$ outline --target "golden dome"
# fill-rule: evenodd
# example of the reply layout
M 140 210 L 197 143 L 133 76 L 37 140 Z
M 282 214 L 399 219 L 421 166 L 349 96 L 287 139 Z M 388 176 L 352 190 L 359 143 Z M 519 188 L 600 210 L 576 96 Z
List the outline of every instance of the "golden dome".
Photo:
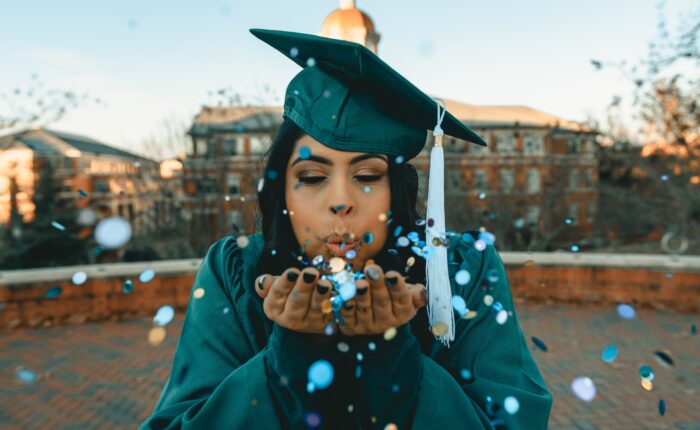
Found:
M 376 33 L 374 24 L 371 18 L 364 12 L 356 8 L 354 0 L 341 0 L 340 8 L 330 13 L 324 21 L 320 36 L 327 37 L 359 43 L 367 47 L 376 53 L 379 34 Z

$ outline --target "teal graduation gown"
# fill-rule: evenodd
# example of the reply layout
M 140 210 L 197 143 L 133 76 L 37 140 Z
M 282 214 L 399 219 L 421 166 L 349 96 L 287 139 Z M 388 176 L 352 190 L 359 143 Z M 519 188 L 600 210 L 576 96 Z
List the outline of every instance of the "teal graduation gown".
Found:
M 239 248 L 234 237 L 223 238 L 211 246 L 197 273 L 192 290 L 203 287 L 205 295 L 198 299 L 191 297 L 175 355 L 171 373 L 153 413 L 142 425 L 141 429 L 190 429 L 383 428 L 394 423 L 398 428 L 482 429 L 547 429 L 552 398 L 532 357 L 518 323 L 503 263 L 493 245 L 479 252 L 472 245 L 479 232 L 469 231 L 462 234 L 462 240 L 452 240 L 448 250 L 453 293 L 463 296 L 469 309 L 477 312 L 476 318 L 457 319 L 455 340 L 448 348 L 432 338 L 428 330 L 426 312 L 423 308 L 410 323 L 398 328 L 396 337 L 387 341 L 381 336 L 347 336 L 337 333 L 330 336 L 298 333 L 272 323 L 264 314 L 261 300 L 254 290 L 258 259 L 263 246 L 261 234 L 251 235 L 248 247 Z M 331 363 L 334 371 L 333 381 L 327 388 L 308 391 L 308 368 L 321 358 Z M 456 284 L 453 276 L 462 268 L 472 275 L 467 285 Z M 505 322 L 494 317 L 501 308 L 510 313 Z M 493 304 L 484 303 L 486 294 L 493 298 Z M 337 348 L 338 342 L 345 342 L 348 348 Z

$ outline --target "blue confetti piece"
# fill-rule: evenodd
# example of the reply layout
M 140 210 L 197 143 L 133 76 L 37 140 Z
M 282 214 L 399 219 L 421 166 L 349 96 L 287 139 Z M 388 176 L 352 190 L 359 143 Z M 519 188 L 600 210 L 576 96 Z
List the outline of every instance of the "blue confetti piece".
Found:
M 330 362 L 326 360 L 318 360 L 311 364 L 308 370 L 308 377 L 309 383 L 313 384 L 315 389 L 325 389 L 332 383 L 334 376 L 334 369 Z
M 662 399 L 659 400 L 658 408 L 659 414 L 662 416 L 664 416 L 666 412 L 666 402 Z
M 56 229 L 60 231 L 64 231 L 66 230 L 65 226 L 64 226 L 60 223 L 56 221 L 52 221 L 51 225 Z
M 311 156 L 311 152 L 310 148 L 306 146 L 302 146 L 299 150 L 299 158 L 306 160 L 307 159 Z
M 531 339 L 534 345 L 541 350 L 545 352 L 549 351 L 547 346 L 543 341 L 538 338 L 533 336 Z
M 52 299 L 56 298 L 60 296 L 62 292 L 62 287 L 55 287 L 46 291 L 44 295 L 46 299 Z
M 123 290 L 124 294 L 128 294 L 132 292 L 133 290 L 133 282 L 130 280 L 126 280 L 123 285 Z
M 601 356 L 601 358 L 604 362 L 609 363 L 613 362 L 616 358 L 618 354 L 618 350 L 616 346 L 614 345 L 607 345 L 603 350 Z

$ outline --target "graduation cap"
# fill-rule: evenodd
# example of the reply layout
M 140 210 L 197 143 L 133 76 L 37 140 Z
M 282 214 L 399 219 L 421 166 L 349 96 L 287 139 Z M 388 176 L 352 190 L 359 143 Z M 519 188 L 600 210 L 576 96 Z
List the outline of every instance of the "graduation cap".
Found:
M 252 34 L 279 51 L 303 68 L 289 83 L 286 90 L 283 115 L 300 127 L 307 134 L 323 144 L 337 150 L 386 154 L 407 161 L 418 155 L 426 145 L 429 130 L 433 131 L 434 143 L 431 153 L 426 230 L 426 243 L 431 246 L 435 238 L 444 240 L 445 233 L 444 210 L 444 157 L 442 149 L 443 133 L 486 147 L 485 141 L 447 111 L 443 102 L 429 97 L 363 45 L 357 43 L 301 33 L 274 30 L 250 29 Z M 428 291 L 428 314 L 433 333 L 445 344 L 454 339 L 454 316 L 451 304 L 451 295 L 445 246 L 437 245 L 433 256 L 426 261 L 426 280 Z

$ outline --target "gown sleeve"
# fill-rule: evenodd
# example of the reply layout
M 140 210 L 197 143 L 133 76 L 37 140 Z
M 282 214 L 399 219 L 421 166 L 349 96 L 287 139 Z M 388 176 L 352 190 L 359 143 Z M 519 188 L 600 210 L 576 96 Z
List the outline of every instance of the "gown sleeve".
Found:
M 468 319 L 456 317 L 455 340 L 448 349 L 435 341 L 430 353 L 423 355 L 423 376 L 418 397 L 413 428 L 424 428 L 547 429 L 552 398 L 529 351 L 517 319 L 504 266 L 494 246 L 488 245 L 482 252 L 474 249 L 474 237 L 467 232 L 454 248 L 450 266 L 450 275 L 453 293 L 463 297 L 469 310 Z M 467 270 L 471 276 L 469 282 L 464 285 L 456 284 L 454 276 L 458 270 Z
M 206 294 L 200 298 L 190 297 L 182 332 L 177 347 L 171 374 L 152 415 L 141 425 L 141 429 L 195 429 L 281 428 L 274 407 L 265 372 L 263 351 L 254 346 L 245 323 L 249 315 L 240 315 L 231 298 L 232 286 L 242 283 L 241 251 L 233 238 L 225 238 L 212 245 L 197 272 L 192 291 L 203 288 Z

